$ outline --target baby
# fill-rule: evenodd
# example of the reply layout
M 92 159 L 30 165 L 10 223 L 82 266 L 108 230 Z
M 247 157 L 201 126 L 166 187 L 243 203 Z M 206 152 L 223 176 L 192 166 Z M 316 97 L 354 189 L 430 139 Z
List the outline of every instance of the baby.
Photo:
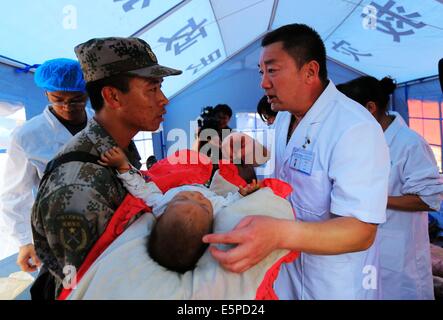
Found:
M 183 273 L 194 268 L 197 262 L 206 250 L 207 244 L 202 243 L 202 236 L 212 232 L 213 217 L 224 207 L 246 195 L 256 191 L 259 187 L 255 180 L 244 188 L 240 187 L 238 193 L 230 193 L 224 197 L 218 195 L 200 184 L 187 185 L 171 189 L 164 194 L 153 182 L 146 182 L 139 171 L 130 165 L 122 149 L 114 147 L 102 154 L 100 164 L 106 166 L 114 167 L 127 190 L 133 195 L 141 199 L 152 208 L 152 213 L 156 216 L 157 220 L 153 228 L 147 244 L 148 253 L 152 259 L 164 267 L 176 272 Z

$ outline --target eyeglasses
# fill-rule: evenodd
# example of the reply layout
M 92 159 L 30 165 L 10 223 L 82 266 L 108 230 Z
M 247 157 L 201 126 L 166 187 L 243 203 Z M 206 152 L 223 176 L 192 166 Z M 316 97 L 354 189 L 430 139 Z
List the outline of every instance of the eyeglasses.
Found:
M 87 103 L 87 96 L 85 95 L 78 95 L 73 97 L 69 100 L 62 100 L 66 97 L 63 96 L 53 95 L 47 92 L 46 91 L 46 95 L 51 106 L 61 107 L 65 106 L 70 107 L 84 107 Z
M 60 101 L 54 102 L 50 101 L 52 106 L 62 107 L 66 105 L 66 106 L 71 107 L 81 107 L 85 106 L 87 102 L 85 101 Z

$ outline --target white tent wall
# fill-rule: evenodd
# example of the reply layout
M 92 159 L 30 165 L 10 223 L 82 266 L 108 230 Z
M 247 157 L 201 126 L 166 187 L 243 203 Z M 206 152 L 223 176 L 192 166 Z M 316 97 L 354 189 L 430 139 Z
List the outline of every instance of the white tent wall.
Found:
M 172 98 L 168 106 L 163 125 L 163 144 L 167 151 L 161 155 L 158 145 L 155 146 L 156 157 L 159 158 L 178 149 L 191 147 L 194 137 L 194 132 L 190 122 L 196 120 L 202 109 L 207 106 L 214 106 L 220 103 L 228 104 L 233 110 L 234 114 L 240 112 L 256 112 L 257 103 L 264 93 L 260 86 L 260 76 L 257 66 L 261 49 L 260 40 L 258 40 L 245 49 Z M 336 84 L 348 81 L 362 74 L 353 71 L 328 59 L 328 71 L 330 79 Z M 231 127 L 236 128 L 235 116 L 233 116 L 230 123 Z M 186 134 L 186 139 L 182 138 L 183 130 Z M 154 140 L 154 144 L 158 144 L 161 140 Z M 179 135 L 181 143 L 177 143 Z M 165 82 L 169 81 L 166 77 Z
M 47 103 L 47 101 L 43 91 L 36 86 L 33 79 L 33 73 L 30 72 L 26 73 L 15 72 L 16 67 L 0 63 L 0 101 L 15 103 L 20 102 L 25 106 L 26 118 L 27 120 L 37 115 L 42 112 Z

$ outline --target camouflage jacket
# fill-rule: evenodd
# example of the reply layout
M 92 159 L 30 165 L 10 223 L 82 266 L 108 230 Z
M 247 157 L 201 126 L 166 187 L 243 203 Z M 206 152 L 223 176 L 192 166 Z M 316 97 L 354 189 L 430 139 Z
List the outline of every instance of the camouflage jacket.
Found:
M 61 288 L 62 280 L 65 275 L 63 271 L 65 266 L 72 266 L 78 269 L 92 246 L 104 231 L 110 219 L 125 197 L 127 192 L 117 177 L 114 169 L 98 165 L 94 163 L 73 161 L 61 165 L 52 172 L 48 178 L 40 187 L 32 211 L 31 219 L 34 243 L 38 256 L 56 278 L 57 292 Z M 86 128 L 69 141 L 59 155 L 73 151 L 83 151 L 97 156 L 112 147 L 117 145 L 113 138 L 92 118 L 88 123 Z M 129 160 L 136 168 L 140 168 L 140 157 L 132 140 L 126 153 Z

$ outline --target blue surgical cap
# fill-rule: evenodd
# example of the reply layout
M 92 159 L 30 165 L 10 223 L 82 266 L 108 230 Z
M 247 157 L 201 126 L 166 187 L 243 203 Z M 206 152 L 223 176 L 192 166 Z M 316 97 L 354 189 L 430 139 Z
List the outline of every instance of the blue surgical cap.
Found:
M 49 60 L 45 62 L 36 69 L 34 77 L 35 82 L 37 86 L 51 92 L 56 91 L 78 91 L 85 92 L 85 83 L 79 62 L 71 59 L 61 58 Z

